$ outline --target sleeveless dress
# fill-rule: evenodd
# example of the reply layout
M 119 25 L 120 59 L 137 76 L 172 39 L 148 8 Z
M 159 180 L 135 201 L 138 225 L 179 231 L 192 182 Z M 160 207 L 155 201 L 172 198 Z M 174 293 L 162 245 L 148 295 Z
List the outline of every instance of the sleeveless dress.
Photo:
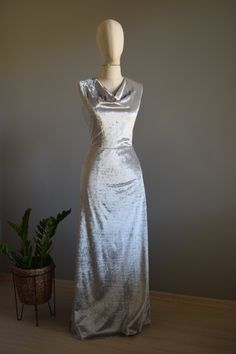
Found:
M 76 249 L 75 290 L 69 326 L 70 333 L 78 339 L 115 335 L 134 335 L 141 332 L 144 326 L 151 324 L 150 314 L 149 285 L 148 232 L 146 199 L 144 183 L 141 166 L 132 143 L 133 129 L 140 105 L 144 85 L 125 76 L 115 93 L 110 92 L 97 78 L 81 79 L 78 84 L 81 101 L 82 111 L 90 133 L 91 141 L 83 161 L 80 179 L 80 203 L 79 226 Z

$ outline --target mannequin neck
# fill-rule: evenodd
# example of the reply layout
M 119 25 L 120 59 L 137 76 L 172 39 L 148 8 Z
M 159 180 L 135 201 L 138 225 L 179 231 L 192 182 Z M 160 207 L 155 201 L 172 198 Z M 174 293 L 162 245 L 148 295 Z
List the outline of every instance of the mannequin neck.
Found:
M 123 79 L 123 77 L 121 73 L 121 69 L 120 64 L 105 64 L 101 66 L 98 76 L 98 79 L 102 81 L 115 86 L 119 84 Z

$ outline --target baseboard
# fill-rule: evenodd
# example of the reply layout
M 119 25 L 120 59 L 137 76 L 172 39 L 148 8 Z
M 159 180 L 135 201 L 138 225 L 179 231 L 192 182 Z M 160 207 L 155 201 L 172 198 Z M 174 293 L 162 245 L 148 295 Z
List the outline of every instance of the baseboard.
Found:
M 222 299 L 213 298 L 197 296 L 188 295 L 175 293 L 171 293 L 151 290 L 150 293 L 151 298 L 154 300 L 162 301 L 166 301 L 174 303 L 184 303 L 194 305 L 212 307 L 229 309 L 234 310 L 236 310 L 236 301 L 232 300 Z
M 176 303 L 184 303 L 193 305 L 202 306 L 221 308 L 236 310 L 236 301 L 230 300 L 212 298 L 196 296 L 181 294 L 164 292 L 160 291 L 150 290 L 150 295 L 151 301 L 162 301 Z M 56 278 L 55 281 L 56 285 L 65 289 L 72 290 L 74 287 L 74 280 L 68 280 Z M 5 280 L 8 281 L 11 279 L 11 273 L 0 272 L 0 282 Z

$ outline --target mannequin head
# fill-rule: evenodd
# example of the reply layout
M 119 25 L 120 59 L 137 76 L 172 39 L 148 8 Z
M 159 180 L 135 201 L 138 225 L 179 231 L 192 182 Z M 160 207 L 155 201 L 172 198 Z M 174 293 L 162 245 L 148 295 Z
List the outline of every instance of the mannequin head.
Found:
M 96 40 L 101 56 L 102 64 L 120 64 L 120 58 L 123 51 L 124 45 L 124 34 L 123 29 L 121 25 L 118 21 L 111 19 L 106 19 L 98 25 L 96 36 Z

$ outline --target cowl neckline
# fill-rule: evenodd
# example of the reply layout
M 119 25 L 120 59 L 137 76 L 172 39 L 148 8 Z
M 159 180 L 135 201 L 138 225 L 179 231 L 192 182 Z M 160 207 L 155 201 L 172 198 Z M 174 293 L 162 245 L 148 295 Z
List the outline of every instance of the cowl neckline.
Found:
M 121 83 L 117 89 L 113 93 L 104 86 L 97 78 L 93 78 L 93 80 L 94 82 L 107 97 L 113 100 L 120 100 L 124 91 L 124 89 L 126 85 L 127 81 L 127 77 L 125 75 Z

